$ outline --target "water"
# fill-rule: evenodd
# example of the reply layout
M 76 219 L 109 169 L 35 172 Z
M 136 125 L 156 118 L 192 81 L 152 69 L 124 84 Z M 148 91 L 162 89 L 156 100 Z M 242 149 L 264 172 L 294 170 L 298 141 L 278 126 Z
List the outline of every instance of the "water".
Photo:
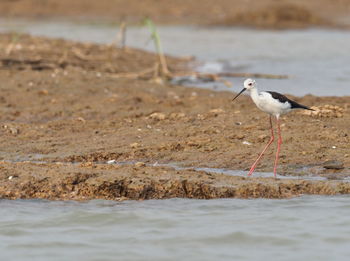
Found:
M 198 60 L 204 62 L 197 70 L 204 72 L 249 72 L 290 75 L 291 79 L 283 80 L 258 79 L 259 87 L 263 90 L 272 90 L 295 95 L 312 94 L 322 96 L 335 96 L 350 95 L 349 83 L 350 79 L 350 68 L 348 62 L 350 58 L 349 48 L 350 44 L 350 31 L 320 30 L 262 31 L 231 28 L 208 28 L 185 26 L 187 27 L 158 27 L 164 50 L 169 54 L 180 56 L 196 56 Z M 74 40 L 102 43 L 111 43 L 118 33 L 118 26 L 104 25 L 88 25 L 63 22 L 51 22 L 39 23 L 24 21 L 13 21 L 1 20 L 0 25 L 0 31 L 14 31 L 54 37 L 61 37 Z M 154 52 L 154 47 L 150 39 L 150 34 L 148 29 L 144 27 L 129 27 L 127 33 L 127 45 L 148 50 Z M 217 84 L 201 84 L 200 87 L 239 91 L 241 88 L 243 79 L 239 78 L 228 79 L 233 83 L 233 89 L 229 89 L 223 85 Z
M 85 202 L 73 202 L 30 200 L 0 201 L 0 253 L 2 260 L 156 260 L 316 260 L 348 260 L 350 237 L 350 205 L 348 196 L 327 197 L 315 196 L 304 196 L 287 200 L 268 200 L 264 199 L 244 200 L 235 199 L 201 200 L 180 199 L 118 202 L 97 200 Z

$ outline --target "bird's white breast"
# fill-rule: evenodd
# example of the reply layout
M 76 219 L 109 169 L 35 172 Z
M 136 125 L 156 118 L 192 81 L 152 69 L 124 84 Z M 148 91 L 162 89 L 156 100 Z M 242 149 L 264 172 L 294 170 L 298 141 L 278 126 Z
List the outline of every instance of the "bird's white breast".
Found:
M 253 95 L 251 96 L 254 102 L 259 109 L 265 112 L 275 116 L 279 116 L 279 115 L 287 113 L 291 110 L 291 106 L 290 103 L 286 102 L 282 103 L 278 100 L 273 98 L 271 94 L 267 92 L 261 92 L 257 95 Z

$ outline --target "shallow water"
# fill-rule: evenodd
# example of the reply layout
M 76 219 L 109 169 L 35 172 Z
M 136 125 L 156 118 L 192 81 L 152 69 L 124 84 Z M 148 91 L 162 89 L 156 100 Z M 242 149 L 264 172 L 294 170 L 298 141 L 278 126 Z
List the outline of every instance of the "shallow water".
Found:
M 189 167 L 185 167 L 180 163 L 173 162 L 171 163 L 161 163 L 155 162 L 153 163 L 144 163 L 148 166 L 157 167 L 168 167 L 173 168 L 176 170 L 186 170 L 203 171 L 209 173 L 218 174 L 222 174 L 230 176 L 241 177 L 247 177 L 249 171 L 240 170 L 236 170 L 221 168 L 199 167 L 193 166 Z M 57 161 L 55 162 L 51 162 L 43 160 L 42 154 L 34 154 L 33 157 L 23 158 L 24 157 L 19 157 L 14 160 L 8 160 L 3 162 L 12 163 L 20 163 L 18 162 L 37 164 L 56 164 L 73 165 L 82 164 L 79 162 L 61 162 Z M 276 174 L 276 179 L 299 179 L 303 180 L 324 181 L 328 180 L 327 178 L 316 174 L 304 175 L 308 168 L 308 165 L 301 168 L 303 173 L 299 175 L 282 175 Z M 115 160 L 111 160 L 106 162 L 94 162 L 95 165 L 105 166 L 110 165 L 135 165 L 136 161 L 123 161 L 119 162 Z M 254 171 L 252 176 L 262 178 L 269 178 L 274 177 L 274 172 L 262 172 Z M 350 182 L 350 177 L 343 176 L 336 179 L 332 177 L 333 182 L 336 180 L 344 182 Z
M 236 260 L 301 260 L 348 260 L 350 237 L 350 205 L 348 196 L 327 197 L 313 196 L 305 196 L 287 200 L 268 200 L 264 199 L 244 200 L 235 199 L 203 200 L 180 199 L 118 202 L 108 201 L 69 202 L 32 200 L 0 201 L 0 249 L 2 260 Z
M 258 85 L 263 90 L 272 90 L 297 95 L 313 94 L 323 96 L 335 96 L 350 95 L 349 83 L 350 79 L 350 68 L 348 64 L 350 57 L 349 47 L 350 43 L 350 31 L 328 30 L 261 31 L 232 28 L 208 28 L 185 26 L 171 27 L 159 27 L 159 32 L 165 52 L 169 54 L 180 56 L 196 56 L 198 60 L 204 63 L 197 70 L 204 72 L 249 72 L 273 74 L 286 74 L 292 78 L 284 80 L 258 79 Z M 74 40 L 102 43 L 112 43 L 118 32 L 118 26 L 104 25 L 89 25 L 60 22 L 37 22 L 0 20 L 0 31 L 11 31 L 22 32 L 53 37 L 61 37 Z M 154 47 L 148 29 L 144 27 L 130 27 L 127 31 L 126 45 L 153 51 Z M 227 90 L 240 91 L 243 78 L 230 78 L 234 87 L 230 89 L 217 83 L 213 84 L 200 84 L 199 87 L 214 88 L 220 90 Z

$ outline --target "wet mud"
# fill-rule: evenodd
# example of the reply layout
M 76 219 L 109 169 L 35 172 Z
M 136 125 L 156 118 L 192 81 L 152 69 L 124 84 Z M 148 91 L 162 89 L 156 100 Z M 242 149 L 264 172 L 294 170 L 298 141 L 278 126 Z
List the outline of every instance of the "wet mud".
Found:
M 1 171 L 0 177 L 1 181 L 0 190 L 1 198 L 10 199 L 20 198 L 25 199 L 35 198 L 73 200 L 105 199 L 112 200 L 122 200 L 131 199 L 138 200 L 149 199 L 184 198 L 209 199 L 218 198 L 287 198 L 307 194 L 327 195 L 346 194 L 350 193 L 350 182 L 330 181 L 326 182 L 301 180 L 286 180 L 270 178 L 255 178 L 235 177 L 219 174 L 213 174 L 201 171 L 189 170 L 180 171 L 167 167 L 149 167 L 138 164 L 133 166 L 119 165 L 100 165 L 92 163 L 84 163 L 75 165 L 60 163 L 53 164 L 15 163 L 2 163 L 0 167 Z
M 278 174 L 296 176 L 311 175 L 327 177 L 328 181 L 295 180 L 251 177 L 230 177 L 226 175 L 183 169 L 144 165 L 156 163 L 174 163 L 188 167 L 208 167 L 238 170 L 247 170 L 269 139 L 268 116 L 258 110 L 248 96 L 242 96 L 232 104 L 233 92 L 220 92 L 174 85 L 157 77 L 146 78 L 126 76 L 122 73 L 138 73 L 153 67 L 157 60 L 156 55 L 133 49 L 120 49 L 113 47 L 9 34 L 0 36 L 0 77 L 1 81 L 0 112 L 1 127 L 0 132 L 0 173 L 1 177 L 0 198 L 90 199 L 94 198 L 117 199 L 139 199 L 181 197 L 200 198 L 238 197 L 243 198 L 257 197 L 278 198 L 296 196 L 302 194 L 328 194 L 349 193 L 349 184 L 340 180 L 350 175 L 350 150 L 349 146 L 350 106 L 349 97 L 318 97 L 314 96 L 290 97 L 307 106 L 317 106 L 317 113 L 307 115 L 302 111 L 293 112 L 281 118 L 283 140 Z M 272 146 L 258 166 L 257 171 L 272 172 L 275 150 Z M 114 165 L 97 165 L 111 160 L 141 162 L 134 166 Z M 170 69 L 175 70 L 184 61 L 168 57 Z M 47 163 L 34 163 L 43 160 Z

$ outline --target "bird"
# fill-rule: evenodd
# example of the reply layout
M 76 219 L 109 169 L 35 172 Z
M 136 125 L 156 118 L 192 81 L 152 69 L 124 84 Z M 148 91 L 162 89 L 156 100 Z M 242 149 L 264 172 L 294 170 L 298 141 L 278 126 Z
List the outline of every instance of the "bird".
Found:
M 269 141 L 265 147 L 251 167 L 248 176 L 251 176 L 255 169 L 258 163 L 268 148 L 275 139 L 272 121 L 272 117 L 276 118 L 278 136 L 277 149 L 275 157 L 274 170 L 274 176 L 276 179 L 277 172 L 277 168 L 282 141 L 280 125 L 280 116 L 289 112 L 295 109 L 314 110 L 306 106 L 298 103 L 277 92 L 269 91 L 263 91 L 259 92 L 256 81 L 252 79 L 246 79 L 244 82 L 244 88 L 234 97 L 232 101 L 233 101 L 245 91 L 249 91 L 252 99 L 258 108 L 269 115 L 269 120 L 271 131 L 271 136 Z

